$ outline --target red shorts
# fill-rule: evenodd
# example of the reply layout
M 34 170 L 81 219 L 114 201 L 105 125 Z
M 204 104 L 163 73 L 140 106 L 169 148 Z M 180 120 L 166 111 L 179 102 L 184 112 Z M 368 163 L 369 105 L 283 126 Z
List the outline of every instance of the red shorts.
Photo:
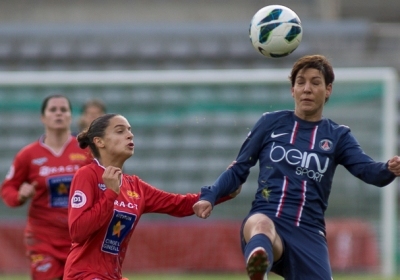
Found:
M 93 278 L 94 277 L 90 276 L 83 279 L 84 280 L 102 280 L 102 279 L 97 277 Z M 124 277 L 119 280 L 128 280 L 130 279 Z

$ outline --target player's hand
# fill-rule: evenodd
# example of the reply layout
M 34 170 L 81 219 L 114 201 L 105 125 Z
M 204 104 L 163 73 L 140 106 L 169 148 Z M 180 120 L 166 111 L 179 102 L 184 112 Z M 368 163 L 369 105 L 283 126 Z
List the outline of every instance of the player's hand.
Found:
M 207 218 L 210 216 L 212 210 L 212 206 L 210 202 L 205 200 L 200 200 L 193 205 L 193 210 L 196 215 L 200 218 L 206 219 Z
M 399 156 L 395 156 L 389 160 L 388 163 L 388 169 L 397 176 L 400 176 L 400 158 Z
M 111 166 L 108 166 L 103 173 L 102 178 L 104 183 L 107 188 L 112 190 L 119 195 L 120 191 L 120 186 L 121 182 L 122 170 L 119 168 Z
M 37 186 L 37 182 L 35 181 L 30 184 L 25 182 L 21 185 L 18 192 L 18 200 L 22 203 L 26 202 L 29 198 L 33 197 L 35 193 L 35 187 Z

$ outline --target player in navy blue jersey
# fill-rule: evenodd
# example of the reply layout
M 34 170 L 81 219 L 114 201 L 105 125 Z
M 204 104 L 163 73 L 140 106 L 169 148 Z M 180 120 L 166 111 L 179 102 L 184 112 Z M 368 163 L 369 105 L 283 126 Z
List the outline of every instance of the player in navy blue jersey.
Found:
M 330 280 L 332 276 L 325 234 L 325 213 L 336 167 L 341 164 L 352 174 L 366 183 L 382 187 L 392 182 L 400 173 L 400 158 L 395 156 L 386 162 L 377 162 L 365 154 L 347 126 L 340 125 L 322 116 L 324 105 L 331 95 L 334 78 L 334 73 L 331 64 L 323 55 L 311 55 L 300 58 L 294 65 L 290 73 L 291 91 L 296 109 L 264 113 L 249 133 L 240 150 L 234 166 L 222 173 L 213 185 L 202 187 L 200 200 L 194 206 L 195 214 L 201 218 L 207 218 L 210 214 L 215 201 L 233 191 L 246 181 L 252 167 L 259 161 L 258 188 L 250 212 L 244 219 L 240 233 L 243 253 L 245 258 L 247 273 L 251 280 L 261 280 L 270 270 L 288 280 Z

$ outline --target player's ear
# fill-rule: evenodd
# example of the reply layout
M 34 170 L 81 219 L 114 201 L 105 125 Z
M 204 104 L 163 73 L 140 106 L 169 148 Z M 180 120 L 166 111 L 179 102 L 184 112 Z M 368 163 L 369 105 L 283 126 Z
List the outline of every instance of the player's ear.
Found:
M 97 146 L 95 147 L 102 148 L 104 147 L 104 142 L 102 138 L 98 137 L 94 137 L 93 139 L 93 143 Z
M 329 98 L 332 92 L 332 84 L 331 82 L 328 86 L 327 84 L 325 96 L 326 99 Z
M 294 99 L 294 87 L 291 87 L 291 94 Z

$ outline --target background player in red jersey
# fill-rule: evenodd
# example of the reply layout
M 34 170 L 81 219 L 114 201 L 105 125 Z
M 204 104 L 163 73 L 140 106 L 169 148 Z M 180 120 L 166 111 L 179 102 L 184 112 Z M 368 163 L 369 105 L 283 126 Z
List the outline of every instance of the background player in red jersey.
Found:
M 184 195 L 169 193 L 156 188 L 145 182 L 135 175 L 127 175 L 122 173 L 123 163 L 134 154 L 134 148 L 133 135 L 129 123 L 123 116 L 114 114 L 106 114 L 93 121 L 88 130 L 80 133 L 77 138 L 82 149 L 89 146 L 95 158 L 94 162 L 78 170 L 72 182 L 71 187 L 68 222 L 70 234 L 72 239 L 72 247 L 66 263 L 64 280 L 122 279 L 121 267 L 124 260 L 129 241 L 134 229 L 138 223 L 142 214 L 149 213 L 163 213 L 178 217 L 188 216 L 194 214 L 192 207 L 199 198 L 199 194 L 188 194 Z M 218 203 L 237 195 L 237 192 L 222 198 Z
M 66 257 L 71 246 L 71 242 L 68 231 L 67 218 L 69 189 L 74 173 L 82 166 L 91 162 L 92 158 L 87 150 L 80 149 L 77 141 L 71 134 L 70 126 L 72 122 L 70 101 L 64 95 L 51 95 L 44 99 L 41 109 L 41 119 L 46 132 L 36 141 L 26 146 L 17 154 L 1 187 L 1 197 L 9 207 L 19 207 L 31 199 L 25 233 L 25 239 L 27 254 L 31 262 L 31 277 L 35 280 L 62 279 Z
M 91 99 L 86 102 L 83 105 L 81 109 L 81 115 L 78 121 L 79 130 L 80 132 L 89 127 L 93 120 L 94 120 L 102 115 L 106 113 L 106 107 L 104 103 L 101 100 L 97 99 Z

